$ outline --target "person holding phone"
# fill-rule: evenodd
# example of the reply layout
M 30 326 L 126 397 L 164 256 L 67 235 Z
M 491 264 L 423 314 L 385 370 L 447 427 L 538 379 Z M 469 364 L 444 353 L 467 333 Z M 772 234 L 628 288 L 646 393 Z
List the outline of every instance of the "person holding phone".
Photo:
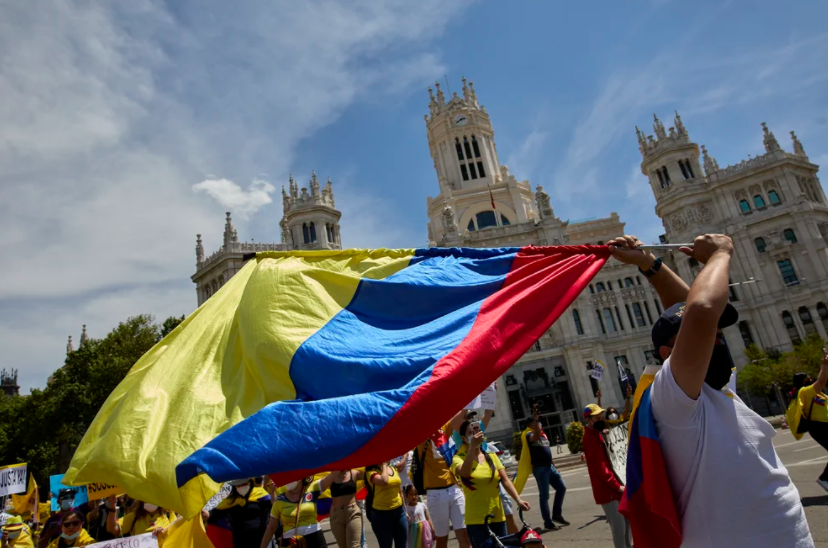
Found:
M 824 448 L 828 450 L 828 396 L 824 392 L 828 378 L 828 351 L 823 347 L 823 357 L 820 370 L 816 382 L 809 374 L 802 372 L 796 373 L 793 377 L 793 385 L 796 392 L 786 414 L 787 421 L 795 438 L 799 440 L 806 432 L 810 433 L 811 437 Z M 824 490 L 828 491 L 828 463 L 816 481 Z
M 507 535 L 506 519 L 499 490 L 501 484 L 509 495 L 515 500 L 519 507 L 526 511 L 530 510 L 530 505 L 521 499 L 497 455 L 480 450 L 484 437 L 479 421 L 464 421 L 459 428 L 459 433 L 464 439 L 464 443 L 452 460 L 452 472 L 461 481 L 466 499 L 465 523 L 472 547 L 479 548 L 488 540 L 489 533 L 485 523 L 487 515 L 493 514 L 494 518 L 490 521 L 489 526 L 499 538 Z

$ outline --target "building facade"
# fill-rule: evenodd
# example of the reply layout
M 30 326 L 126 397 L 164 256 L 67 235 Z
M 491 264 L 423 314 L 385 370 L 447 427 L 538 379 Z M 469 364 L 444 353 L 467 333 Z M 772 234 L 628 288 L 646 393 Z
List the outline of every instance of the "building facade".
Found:
M 248 254 L 263 251 L 272 251 L 341 249 L 340 224 L 341 212 L 336 209 L 333 188 L 330 178 L 323 187 L 314 171 L 307 187 L 301 187 L 290 175 L 288 191 L 282 188 L 283 217 L 280 223 L 281 231 L 281 243 L 269 243 L 240 242 L 231 217 L 231 213 L 227 211 L 223 239 L 223 245 L 206 259 L 200 233 L 196 240 L 196 271 L 191 278 L 196 285 L 198 306 L 202 304 L 244 266 Z
M 828 208 L 816 170 L 792 131 L 793 153 L 783 151 L 770 130 L 763 124 L 766 154 L 723 168 L 691 139 L 678 114 L 669 130 L 655 117 L 653 137 L 636 129 L 642 156 L 641 171 L 649 179 L 665 229 L 664 242 L 684 243 L 703 233 L 725 233 L 732 237 L 737 250 L 732 272 L 731 300 L 740 312 L 740 323 L 724 332 L 738 368 L 747 362 L 743 350 L 752 342 L 766 349 L 790 350 L 794 342 L 816 332 L 828 340 L 828 277 L 823 275 L 828 265 Z M 535 403 L 540 404 L 544 426 L 549 434 L 563 437 L 567 423 L 580 419 L 580 411 L 601 389 L 604 404 L 622 408 L 627 381 L 634 387 L 645 366 L 654 360 L 650 331 L 663 309 L 658 296 L 637 269 L 611 259 L 590 285 L 540 340 L 498 382 L 498 406 L 488 430 L 491 437 L 510 441 L 512 432 L 522 429 Z M 574 223 L 557 218 L 544 188 L 517 180 L 499 160 L 490 116 L 479 102 L 472 84 L 463 80 L 462 96 L 455 92 L 448 101 L 439 86 L 430 91 L 429 114 L 425 116 L 426 131 L 440 194 L 427 198 L 428 230 L 430 245 L 480 247 L 601 243 L 624 234 L 624 224 L 615 212 L 604 218 Z M 701 266 L 678 251 L 664 254 L 662 258 L 690 284 Z M 589 375 L 597 360 L 607 367 L 599 382 Z

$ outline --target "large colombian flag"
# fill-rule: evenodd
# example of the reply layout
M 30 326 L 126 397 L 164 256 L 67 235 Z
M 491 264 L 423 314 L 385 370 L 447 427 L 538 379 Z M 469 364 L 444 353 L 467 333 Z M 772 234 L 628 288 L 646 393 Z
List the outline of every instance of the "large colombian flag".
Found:
M 140 359 L 107 400 L 79 446 L 64 481 L 70 483 L 105 482 L 121 486 L 135 498 L 147 500 L 191 517 L 225 481 L 270 473 L 277 485 L 323 471 L 358 467 L 394 458 L 422 441 L 508 369 L 566 309 L 606 262 L 610 252 L 604 246 L 531 248 L 305 251 L 260 253 L 176 329 Z

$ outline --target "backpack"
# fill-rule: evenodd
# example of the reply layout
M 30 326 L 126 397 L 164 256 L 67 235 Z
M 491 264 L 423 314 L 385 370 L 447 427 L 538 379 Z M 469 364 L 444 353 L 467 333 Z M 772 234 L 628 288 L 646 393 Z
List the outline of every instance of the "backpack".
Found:
M 428 451 L 431 440 L 429 438 L 425 443 L 422 455 L 418 455 L 416 449 L 414 451 L 414 458 L 412 459 L 411 470 L 411 479 L 414 486 L 418 493 L 425 493 L 426 491 L 424 487 L 424 465 L 426 452 Z
M 815 399 L 820 396 L 816 393 L 813 399 L 812 399 L 809 411 L 808 417 L 805 417 L 804 413 L 803 413 L 797 428 L 797 434 L 804 434 L 809 432 L 811 423 L 812 422 L 810 418 L 812 415 L 813 407 Z M 796 397 L 798 398 L 798 393 Z

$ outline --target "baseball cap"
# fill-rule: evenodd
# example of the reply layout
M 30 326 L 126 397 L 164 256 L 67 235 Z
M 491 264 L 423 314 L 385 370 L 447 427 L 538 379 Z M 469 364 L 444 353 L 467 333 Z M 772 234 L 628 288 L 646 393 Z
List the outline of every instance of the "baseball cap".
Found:
M 234 486 L 239 486 L 246 485 L 249 481 L 250 483 L 250 478 L 245 478 L 247 479 L 240 479 L 229 481 L 229 485 Z
M 655 323 L 652 329 L 652 341 L 657 355 L 660 347 L 669 345 L 669 340 L 678 333 L 685 310 L 685 302 L 679 302 L 664 311 Z M 718 327 L 723 328 L 733 325 L 738 321 L 739 316 L 737 310 L 728 302 L 719 320 Z
M 525 545 L 531 543 L 541 543 L 542 540 L 539 534 L 534 530 L 530 528 L 522 535 L 521 540 L 521 545 Z
M 595 404 L 589 404 L 583 409 L 583 414 L 584 418 L 596 415 L 605 411 L 604 409 Z
M 76 496 L 76 491 L 72 489 L 60 489 L 57 498 L 58 501 L 69 498 L 74 499 Z

